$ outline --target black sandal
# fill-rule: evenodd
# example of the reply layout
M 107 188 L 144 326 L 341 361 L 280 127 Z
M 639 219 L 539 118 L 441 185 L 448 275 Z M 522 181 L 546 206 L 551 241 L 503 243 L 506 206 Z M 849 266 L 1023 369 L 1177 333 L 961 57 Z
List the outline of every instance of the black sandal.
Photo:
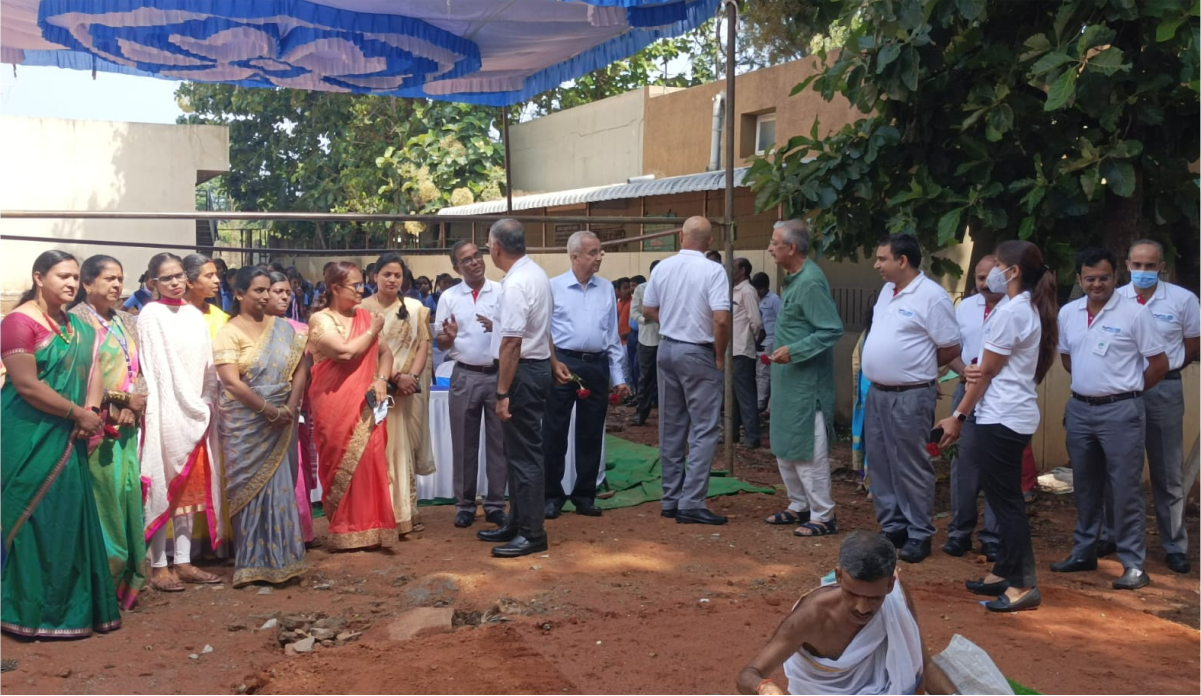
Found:
M 798 513 L 787 509 L 783 511 L 774 513 L 773 515 L 764 520 L 766 524 L 779 526 L 800 524 L 807 521 L 807 513 L 803 516 Z
M 798 537 L 817 537 L 835 534 L 838 532 L 835 518 L 831 518 L 827 523 L 810 521 L 802 524 L 792 534 Z M 801 529 L 809 530 L 810 533 L 806 534 L 800 532 Z

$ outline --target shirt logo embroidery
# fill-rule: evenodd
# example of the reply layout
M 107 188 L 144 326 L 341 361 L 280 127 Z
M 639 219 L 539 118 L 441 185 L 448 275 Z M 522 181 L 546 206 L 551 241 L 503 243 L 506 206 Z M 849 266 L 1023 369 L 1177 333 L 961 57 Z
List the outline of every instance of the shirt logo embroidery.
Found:
M 912 318 L 916 314 L 909 310 L 902 308 L 898 308 L 898 314 L 907 318 Z
M 1102 325 L 1102 330 L 1108 333 L 1117 335 L 1122 333 L 1121 328 Z
M 1175 316 L 1171 314 L 1153 314 L 1158 320 L 1168 322 L 1172 322 L 1176 320 Z

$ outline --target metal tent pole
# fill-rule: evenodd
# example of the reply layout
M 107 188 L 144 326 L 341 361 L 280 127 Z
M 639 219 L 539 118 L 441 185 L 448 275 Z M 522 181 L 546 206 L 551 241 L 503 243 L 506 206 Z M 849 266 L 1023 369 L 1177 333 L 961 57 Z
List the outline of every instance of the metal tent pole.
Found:
M 727 45 L 726 50 L 726 93 L 725 134 L 725 193 L 723 213 L 726 269 L 730 282 L 731 318 L 733 314 L 733 302 L 734 252 L 733 248 L 734 226 L 734 128 L 736 111 L 735 88 L 735 40 L 738 18 L 737 3 L 733 0 L 725 0 Z M 725 468 L 732 476 L 734 471 L 734 444 L 735 436 L 733 411 L 736 407 L 734 397 L 733 332 L 731 332 L 731 340 L 727 343 L 724 368 L 724 396 Z
M 502 107 L 502 121 L 504 153 L 504 161 L 506 181 L 506 190 L 507 212 L 512 213 L 513 209 L 513 194 L 511 160 L 510 135 L 509 126 L 509 106 Z

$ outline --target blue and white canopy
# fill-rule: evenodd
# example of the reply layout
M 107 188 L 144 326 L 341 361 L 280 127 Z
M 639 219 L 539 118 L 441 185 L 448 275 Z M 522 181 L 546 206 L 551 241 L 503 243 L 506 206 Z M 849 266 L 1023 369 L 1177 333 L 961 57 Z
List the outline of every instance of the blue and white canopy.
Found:
M 633 54 L 660 38 L 677 36 L 713 17 L 721 0 L 21 0 L 0 0 L 0 60 L 7 63 L 105 71 L 193 81 L 428 98 L 496 106 L 516 103 Z

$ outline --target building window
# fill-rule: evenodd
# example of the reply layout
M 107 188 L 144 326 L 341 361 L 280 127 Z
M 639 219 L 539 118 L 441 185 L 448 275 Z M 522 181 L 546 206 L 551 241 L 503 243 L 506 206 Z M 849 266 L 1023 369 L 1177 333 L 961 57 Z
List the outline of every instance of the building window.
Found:
M 755 155 L 762 155 L 774 146 L 775 140 L 776 118 L 776 114 L 773 112 L 761 114 L 756 117 L 755 136 Z

